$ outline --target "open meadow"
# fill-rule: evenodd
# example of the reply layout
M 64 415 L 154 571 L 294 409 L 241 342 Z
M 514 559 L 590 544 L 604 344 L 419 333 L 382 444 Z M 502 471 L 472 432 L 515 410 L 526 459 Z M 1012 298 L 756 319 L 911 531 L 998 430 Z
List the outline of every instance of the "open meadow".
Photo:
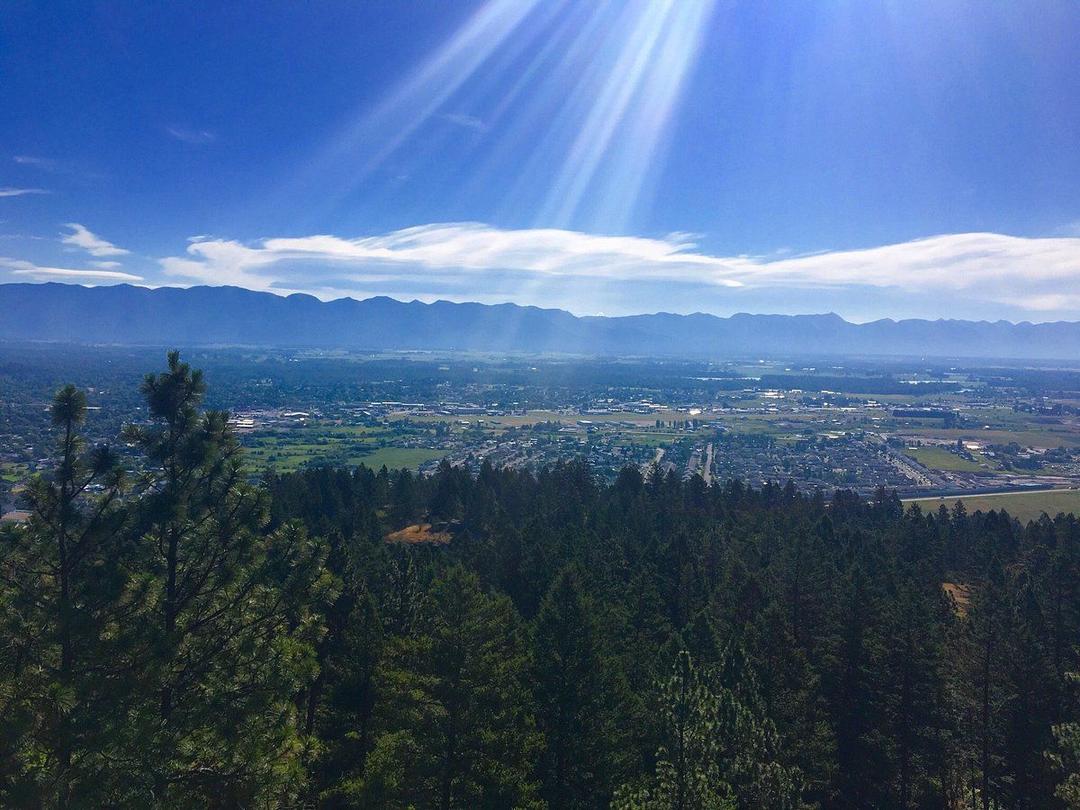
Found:
M 1051 517 L 1061 513 L 1080 514 L 1080 490 L 1046 490 L 1035 492 L 1015 492 L 996 494 L 965 496 L 950 496 L 935 498 L 922 498 L 906 500 L 906 504 L 918 504 L 923 510 L 935 510 L 943 504 L 951 509 L 957 501 L 961 501 L 969 514 L 976 511 L 1005 510 L 1010 515 L 1024 522 L 1037 519 L 1044 513 Z

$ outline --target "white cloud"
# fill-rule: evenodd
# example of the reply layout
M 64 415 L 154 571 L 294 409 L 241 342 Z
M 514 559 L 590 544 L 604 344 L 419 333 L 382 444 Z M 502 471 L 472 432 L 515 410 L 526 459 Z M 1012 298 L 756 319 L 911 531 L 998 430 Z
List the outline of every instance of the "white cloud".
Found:
M 991 233 L 969 233 L 936 236 L 904 243 L 861 250 L 825 252 L 811 256 L 788 258 L 761 264 L 756 276 L 759 282 L 805 284 L 814 286 L 861 285 L 896 288 L 910 292 L 962 293 L 978 298 L 1008 302 L 1021 295 L 1032 295 L 1041 288 L 1060 292 L 1063 287 L 1080 293 L 1080 238 L 1024 238 Z
M 33 195 L 48 194 L 48 190 L 38 188 L 0 187 L 0 198 L 7 197 L 14 197 L 26 195 Z
M 65 227 L 71 229 L 72 233 L 62 237 L 61 241 L 65 244 L 80 248 L 95 256 L 102 257 L 124 255 L 129 254 L 128 250 L 119 247 L 99 237 L 90 231 L 84 226 L 78 223 L 67 223 Z
M 90 264 L 94 267 L 107 270 L 117 268 L 123 265 L 117 261 L 91 261 Z
M 1080 293 L 1065 294 L 1061 293 L 1047 293 L 1043 294 L 1029 295 L 1020 294 L 1014 302 L 1023 308 L 1035 312 L 1060 312 L 1069 310 L 1080 311 Z
M 506 271 L 541 277 L 670 280 L 681 280 L 693 269 L 710 274 L 711 283 L 727 286 L 741 286 L 732 269 L 713 257 L 686 252 L 687 244 L 646 238 L 599 236 L 558 229 L 501 230 L 470 222 L 417 226 L 381 235 L 348 239 L 329 235 L 267 239 L 252 248 L 235 241 L 218 239 L 192 242 L 187 248 L 188 258 L 173 257 L 161 260 L 166 273 L 206 282 L 226 278 L 228 283 L 264 286 L 276 280 L 273 266 L 287 262 L 316 273 L 320 265 L 329 272 L 368 276 L 375 267 L 379 273 L 434 271 L 445 277 L 474 277 L 487 271 Z
M 136 283 L 145 280 L 142 276 L 122 272 L 100 269 L 95 270 L 62 268 L 36 265 L 28 261 L 0 257 L 0 267 L 8 268 L 11 275 L 29 277 L 35 280 L 44 281 L 61 279 L 70 281 L 91 283 L 96 282 L 123 282 Z
M 216 139 L 216 134 L 210 130 L 193 128 L 175 125 L 165 127 L 166 132 L 174 138 L 185 143 L 196 145 L 202 145 L 210 143 Z
M 962 296 L 966 302 L 1002 304 L 1039 313 L 1075 308 L 1080 300 L 1080 238 L 1022 238 L 990 233 L 951 234 L 866 249 L 761 257 L 711 255 L 697 250 L 691 234 L 672 234 L 662 239 L 597 235 L 557 229 L 504 230 L 474 223 L 427 224 L 379 235 L 346 238 L 329 235 L 264 239 L 249 246 L 233 240 L 211 239 L 191 242 L 185 256 L 162 259 L 165 274 L 188 282 L 237 285 L 257 289 L 316 291 L 361 289 L 365 283 L 401 280 L 413 289 L 425 279 L 434 287 L 460 289 L 459 298 L 475 297 L 487 278 L 499 277 L 505 283 L 526 291 L 542 284 L 566 285 L 625 282 L 664 285 L 677 284 L 748 290 L 820 290 L 869 289 L 935 296 Z

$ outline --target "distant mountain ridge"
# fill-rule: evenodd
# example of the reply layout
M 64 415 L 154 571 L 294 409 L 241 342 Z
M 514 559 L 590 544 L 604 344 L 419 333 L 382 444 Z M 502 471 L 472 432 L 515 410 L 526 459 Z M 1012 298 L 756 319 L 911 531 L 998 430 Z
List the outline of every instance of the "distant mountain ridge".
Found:
M 191 345 L 249 345 L 397 350 L 455 350 L 572 353 L 576 354 L 711 357 L 759 355 L 839 356 L 862 355 L 1034 359 L 1080 359 L 1080 322 L 1029 323 L 947 320 L 882 320 L 855 325 L 836 315 L 678 315 L 666 313 L 617 317 L 575 316 L 562 310 L 505 304 L 403 302 L 385 297 L 323 301 L 307 295 L 282 296 L 234 287 L 148 288 L 126 285 L 88 288 L 76 284 L 0 284 L 0 339 L 100 344 Z

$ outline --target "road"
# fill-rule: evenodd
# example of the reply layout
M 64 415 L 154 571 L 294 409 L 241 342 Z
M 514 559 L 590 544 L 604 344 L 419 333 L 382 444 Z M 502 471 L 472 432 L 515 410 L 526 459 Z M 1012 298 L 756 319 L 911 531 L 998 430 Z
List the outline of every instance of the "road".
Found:
M 660 464 L 665 453 L 665 449 L 661 447 L 657 447 L 652 461 L 642 465 L 641 470 L 643 475 L 647 476 L 650 472 L 652 467 Z

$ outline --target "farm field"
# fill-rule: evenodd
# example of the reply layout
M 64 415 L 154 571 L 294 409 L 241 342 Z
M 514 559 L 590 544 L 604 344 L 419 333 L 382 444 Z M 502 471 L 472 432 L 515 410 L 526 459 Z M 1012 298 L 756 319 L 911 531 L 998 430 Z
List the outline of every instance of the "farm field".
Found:
M 614 443 L 621 446 L 631 445 L 653 447 L 666 447 L 685 437 L 685 434 L 656 433 L 648 432 L 625 432 Z
M 958 471 L 977 472 L 986 470 L 989 468 L 971 460 L 963 458 L 945 448 L 936 446 L 923 446 L 925 447 L 907 448 L 904 452 L 924 466 L 932 469 Z
M 361 463 L 372 469 L 378 470 L 384 465 L 389 469 L 415 469 L 425 462 L 443 457 L 445 453 L 441 450 L 422 448 L 382 447 L 358 458 L 356 463 Z
M 254 433 L 243 437 L 246 461 L 255 471 L 272 468 L 280 472 L 291 472 L 310 464 L 327 464 L 353 466 L 361 464 L 377 469 L 385 464 L 389 469 L 404 468 L 414 469 L 424 462 L 445 455 L 441 451 L 429 449 L 388 446 L 387 442 L 395 436 L 392 431 L 363 426 L 329 425 L 314 423 L 298 428 Z
M 300 438 L 296 441 L 276 438 L 255 440 L 244 452 L 249 465 L 256 470 L 272 468 L 280 472 L 293 472 L 308 464 L 329 464 L 351 466 L 362 464 L 377 470 L 384 465 L 389 469 L 407 468 L 414 469 L 427 461 L 444 456 L 442 451 L 424 448 L 410 448 L 390 446 L 380 446 L 373 442 L 343 442 L 339 441 L 307 442 Z
M 1056 425 L 1052 428 L 1007 430 L 971 428 L 917 428 L 903 430 L 906 435 L 943 439 L 954 441 L 959 439 L 981 442 L 985 444 L 1007 444 L 1013 441 L 1023 447 L 1055 448 L 1060 447 L 1080 447 L 1080 432 L 1063 425 Z
M 1037 492 L 1018 492 L 989 495 L 961 496 L 949 496 L 942 498 L 924 498 L 905 500 L 905 503 L 917 503 L 924 509 L 936 510 L 942 503 L 950 508 L 958 501 L 962 501 L 968 512 L 996 510 L 1004 509 L 1012 516 L 1024 521 L 1037 520 L 1043 512 L 1052 517 L 1062 512 L 1080 514 L 1080 490 L 1046 490 Z

